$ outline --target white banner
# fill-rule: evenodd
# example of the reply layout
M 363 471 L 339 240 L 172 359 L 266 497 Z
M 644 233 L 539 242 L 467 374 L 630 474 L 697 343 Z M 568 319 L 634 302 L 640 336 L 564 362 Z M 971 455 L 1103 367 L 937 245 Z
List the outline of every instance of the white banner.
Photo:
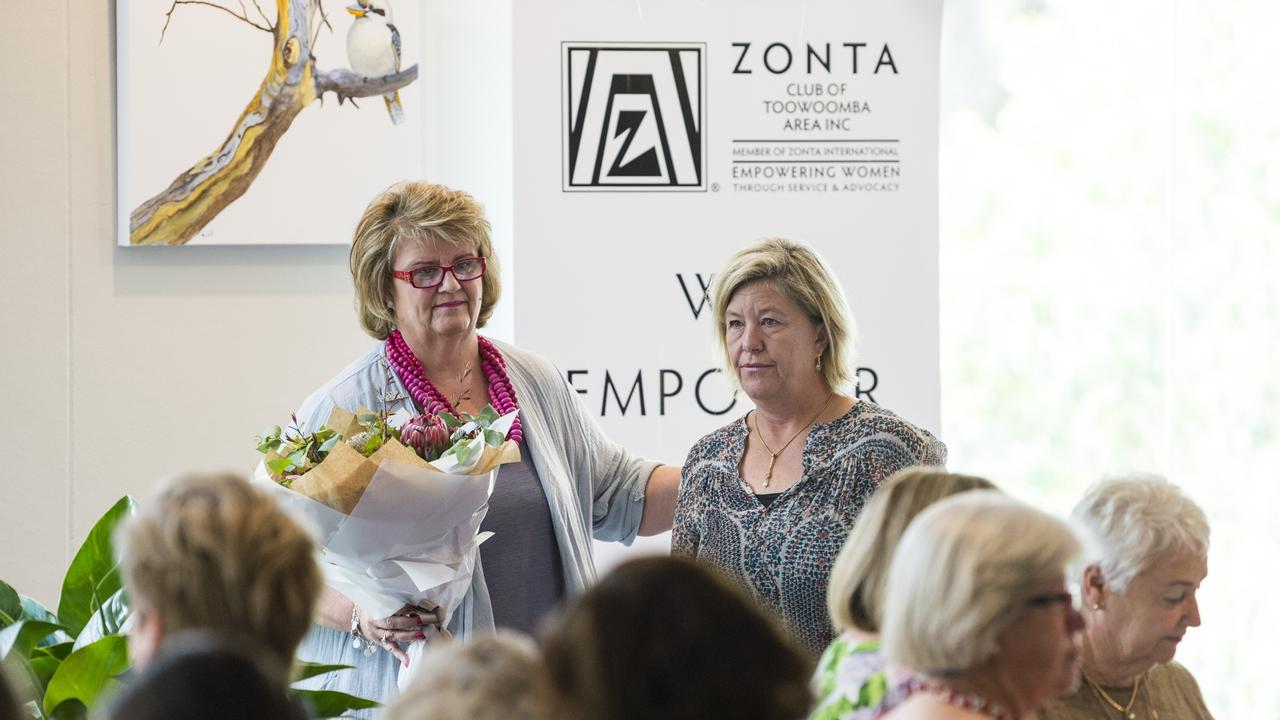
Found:
M 783 2 L 550 0 L 514 5 L 514 38 L 515 324 L 518 343 L 555 360 L 613 439 L 644 455 L 679 465 L 696 439 L 748 411 L 746 397 L 732 398 L 717 368 L 706 288 L 731 254 L 759 237 L 780 236 L 809 242 L 839 274 L 859 329 L 857 393 L 933 431 L 939 430 L 937 191 L 939 54 L 942 0 Z M 665 537 L 647 547 L 664 550 Z

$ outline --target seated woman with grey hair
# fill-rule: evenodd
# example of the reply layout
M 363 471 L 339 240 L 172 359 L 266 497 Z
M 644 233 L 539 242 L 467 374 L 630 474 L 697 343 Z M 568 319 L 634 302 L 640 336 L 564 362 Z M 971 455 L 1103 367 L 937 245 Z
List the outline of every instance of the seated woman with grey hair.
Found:
M 930 434 L 887 409 L 853 397 L 853 322 L 837 277 L 811 247 L 788 239 L 772 238 L 756 242 L 735 255 L 717 277 L 711 298 L 716 340 L 727 377 L 753 402 L 754 409 L 695 443 L 683 467 L 672 537 L 672 552 L 718 567 L 781 621 L 815 659 L 834 637 L 826 605 L 827 583 L 832 564 L 867 499 L 893 472 L 916 465 L 943 465 L 946 447 Z
M 1076 637 L 1084 624 L 1065 586 L 1069 567 L 1081 553 L 1081 543 L 1066 523 L 993 490 L 975 490 L 943 499 L 921 512 L 903 535 L 891 562 L 882 629 L 884 652 L 889 662 L 913 669 L 916 674 L 908 683 L 906 698 L 881 717 L 891 720 L 990 718 L 1009 720 L 1028 717 L 1055 697 L 1074 688 L 1080 671 Z
M 1073 693 L 1046 708 L 1041 717 L 1049 720 L 1167 718 L 1183 720 L 1212 719 L 1194 677 L 1172 658 L 1187 628 L 1201 625 L 1196 592 L 1207 573 L 1209 526 L 1204 512 L 1175 486 L 1159 476 L 1134 476 L 1103 481 L 1091 487 L 1073 511 L 1073 519 L 1089 530 L 1098 544 L 1098 558 L 1084 567 L 1081 578 L 1085 626 L 1082 658 L 1084 683 Z

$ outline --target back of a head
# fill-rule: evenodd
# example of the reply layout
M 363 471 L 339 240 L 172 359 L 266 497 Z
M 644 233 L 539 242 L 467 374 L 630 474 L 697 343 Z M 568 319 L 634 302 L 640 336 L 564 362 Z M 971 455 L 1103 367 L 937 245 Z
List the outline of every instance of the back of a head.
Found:
M 301 720 L 306 716 L 288 697 L 286 688 L 269 670 L 253 659 L 263 651 L 259 648 L 230 644 L 207 634 L 187 634 L 171 641 L 152 664 L 117 696 L 106 713 L 105 720 L 170 720 L 177 717 L 186 720 Z
M 383 714 L 384 720 L 550 720 L 552 711 L 550 684 L 535 645 L 525 637 L 507 633 L 479 637 L 467 643 L 429 650 L 419 661 L 423 664 L 414 681 Z
M 711 717 L 750 717 L 762 720 L 789 720 L 806 715 L 811 700 L 807 686 L 812 666 L 771 620 L 761 613 L 743 593 L 712 571 L 682 558 L 648 557 L 621 564 L 578 600 L 544 641 L 544 655 L 562 706 L 561 718 L 601 720 L 700 720 Z
M 947 472 L 943 467 L 921 467 L 907 468 L 893 475 L 874 493 L 860 514 L 833 566 L 828 585 L 828 608 L 837 632 L 853 628 L 869 633 L 878 633 L 882 621 L 884 597 L 892 556 L 902 535 L 912 520 L 927 507 L 944 498 L 971 490 L 995 490 L 994 484 L 982 477 Z
M 156 615 L 166 636 L 186 630 L 206 629 L 227 634 L 243 634 L 266 646 L 282 669 L 292 664 L 295 648 L 310 626 L 313 609 L 323 582 L 314 557 L 315 546 L 311 537 L 266 492 L 234 474 L 182 476 L 164 483 L 154 497 L 120 531 L 119 544 L 124 580 L 137 611 Z
M 943 499 L 920 512 L 903 535 L 891 563 L 886 595 L 882 638 L 885 655 L 891 662 L 923 672 L 937 674 L 971 670 L 988 660 L 998 649 L 997 636 L 1013 620 L 1035 584 L 1064 579 L 1069 565 L 1078 557 L 1082 543 L 1064 522 L 995 490 L 974 490 Z

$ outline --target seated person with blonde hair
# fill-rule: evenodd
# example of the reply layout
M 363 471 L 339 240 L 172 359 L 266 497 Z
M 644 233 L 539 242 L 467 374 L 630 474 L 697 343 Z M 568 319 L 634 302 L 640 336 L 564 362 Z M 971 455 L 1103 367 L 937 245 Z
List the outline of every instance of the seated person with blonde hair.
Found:
M 233 474 L 200 474 L 177 477 L 163 484 L 141 511 L 121 527 L 118 540 L 123 580 L 135 611 L 129 642 L 135 664 L 143 670 L 169 637 L 186 630 L 209 630 L 223 637 L 256 644 L 266 652 L 260 660 L 277 680 L 287 680 L 296 648 L 310 626 L 313 612 L 323 579 L 314 557 L 315 542 L 267 493 Z
M 384 720 L 551 720 L 551 687 L 535 645 L 525 636 L 501 631 L 495 635 L 482 636 L 470 642 L 429 650 L 422 658 L 423 668 L 412 684 L 396 699 L 383 716 Z

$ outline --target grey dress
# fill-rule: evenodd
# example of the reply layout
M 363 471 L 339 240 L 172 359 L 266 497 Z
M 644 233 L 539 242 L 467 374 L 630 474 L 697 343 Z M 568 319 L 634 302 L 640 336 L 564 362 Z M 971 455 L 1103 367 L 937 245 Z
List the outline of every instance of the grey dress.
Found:
M 630 544 L 636 537 L 643 512 L 646 482 L 658 463 L 635 457 L 606 437 L 553 364 L 534 354 L 497 342 L 507 363 L 511 384 L 519 401 L 524 438 L 522 451 L 529 455 L 547 500 L 559 552 L 565 592 L 573 594 L 584 589 L 595 580 L 591 538 Z M 297 415 L 306 429 L 322 426 L 335 406 L 354 411 L 359 408 L 418 411 L 401 382 L 388 367 L 382 342 L 306 399 Z M 380 651 L 369 657 L 352 648 L 348 633 L 316 625 L 302 642 L 297 656 L 304 661 L 355 666 L 301 683 L 299 687 L 337 690 L 386 703 L 395 693 L 399 664 L 392 655 Z M 494 630 L 493 612 L 482 566 L 478 561 L 470 592 L 447 625 L 456 638 Z M 374 717 L 371 710 L 352 717 Z

